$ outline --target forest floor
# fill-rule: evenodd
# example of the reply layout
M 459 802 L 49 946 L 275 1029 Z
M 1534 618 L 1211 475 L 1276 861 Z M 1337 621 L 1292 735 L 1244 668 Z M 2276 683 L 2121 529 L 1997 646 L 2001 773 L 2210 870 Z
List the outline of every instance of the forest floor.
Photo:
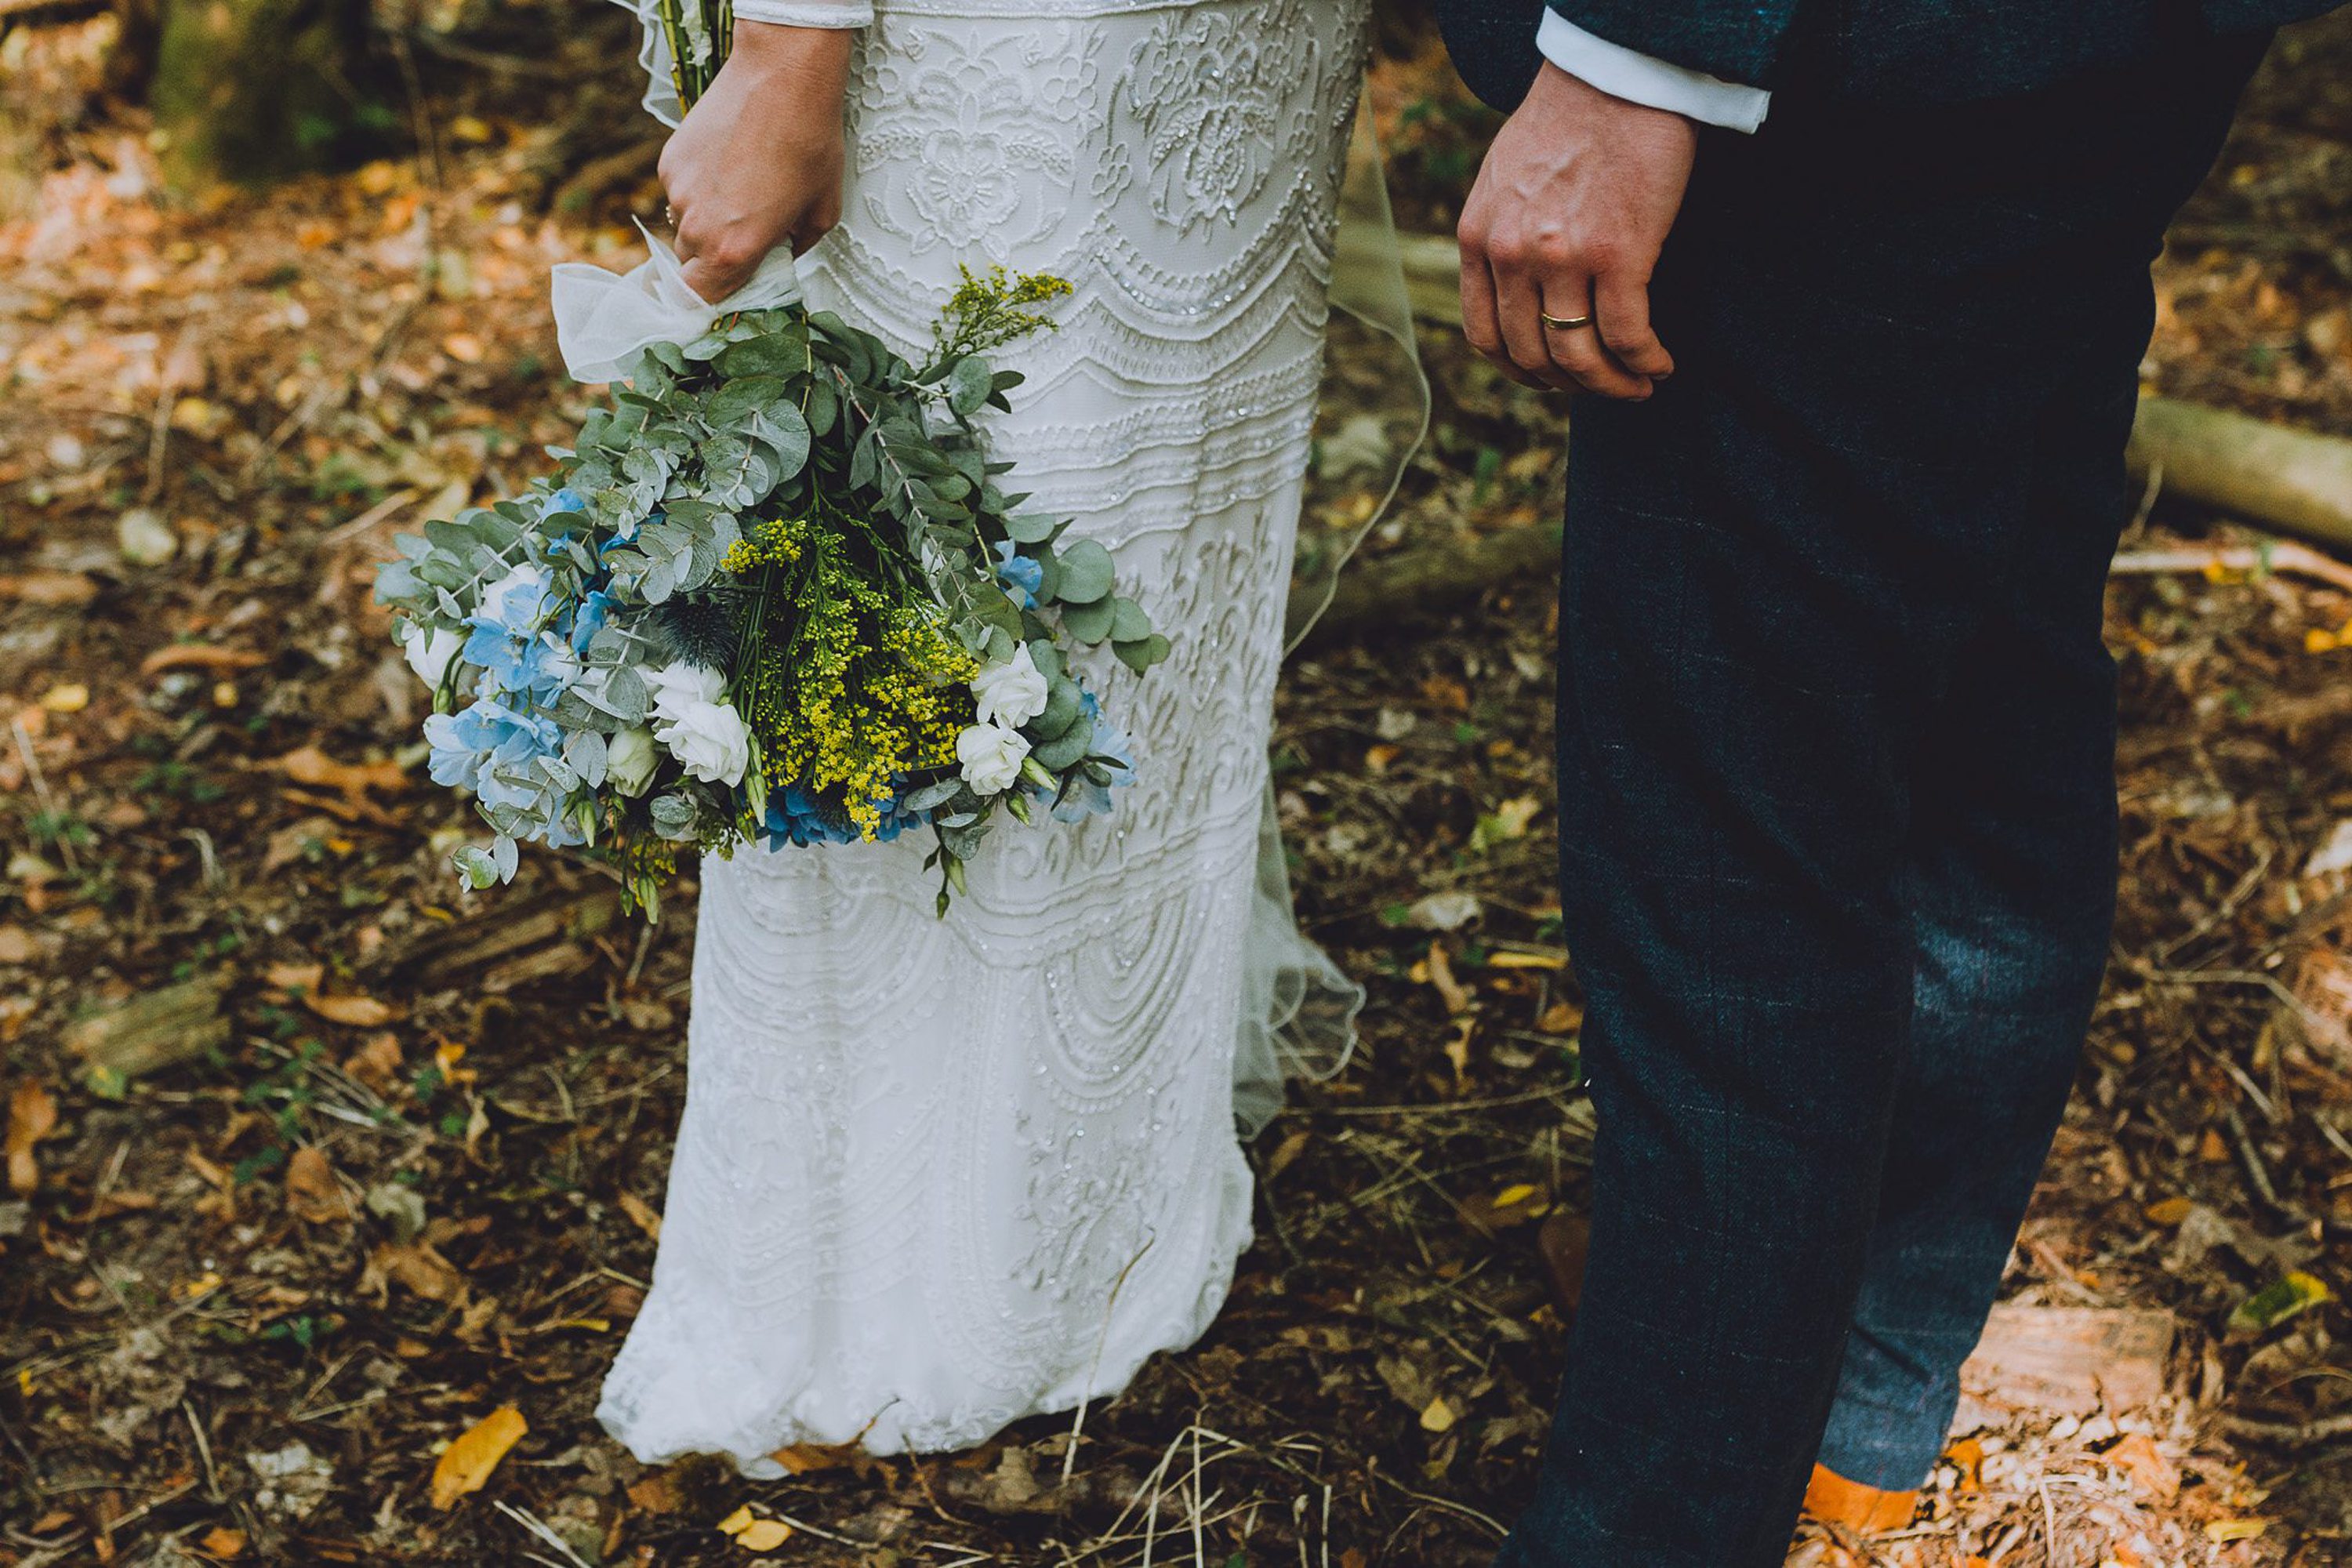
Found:
M 461 900 L 446 864 L 471 814 L 421 775 L 417 692 L 369 600 L 370 568 L 399 528 L 516 487 L 583 406 L 552 365 L 542 294 L 550 261 L 627 254 L 618 206 L 553 200 L 541 122 L 452 102 L 438 155 L 191 203 L 156 192 L 136 119 L 77 107 L 103 23 L 12 34 L 0 50 L 0 93 L 43 110 L 0 222 L 0 1021 L 11 1191 L 0 1194 L 0 1568 L 103 1563 L 1481 1564 L 1531 1484 L 1563 1340 L 1537 1237 L 1583 1205 L 1591 1113 L 1575 1088 L 1579 1002 L 1558 941 L 1549 746 L 1552 584 L 1538 577 L 1310 647 L 1287 672 L 1276 764 L 1303 915 L 1371 996 L 1357 1056 L 1255 1144 L 1259 1234 L 1216 1327 L 1085 1419 L 1027 1422 L 973 1455 L 914 1461 L 800 1453 L 792 1479 L 753 1484 L 712 1463 L 641 1468 L 591 1421 L 599 1380 L 643 1295 L 680 1095 L 691 899 L 652 930 L 615 919 L 596 876 L 540 854 L 511 889 Z M 1874 1560 L 1954 1568 L 2352 1564 L 2352 1360 L 2342 1345 L 2352 1259 L 2352 593 L 2298 575 L 2220 569 L 2117 577 L 2109 629 L 2124 674 L 2125 882 L 2114 963 L 2071 1111 L 2004 1289 L 2029 1339 L 2063 1307 L 2158 1313 L 2171 1338 L 2146 1379 L 2037 1394 L 1989 1373 L 1916 1526 Z M 2151 386 L 2352 436 L 2352 22 L 2290 38 L 2165 261 Z M 1433 331 L 1434 432 L 1370 550 L 1444 547 L 1552 516 L 1566 445 L 1559 406 L 1509 385 Z M 1423 52 L 1382 66 L 1383 103 L 1407 221 L 1440 227 L 1486 125 Z M 2158 505 L 2127 545 L 2260 543 L 2257 534 Z M 1307 553 L 1339 536 L 1368 500 L 1339 471 L 1317 489 Z M 480 1490 L 438 1508 L 431 1478 L 449 1447 L 491 1463 Z M 479 1424 L 503 1406 L 528 1429 L 499 1458 Z M 1362 394 L 1385 373 L 1347 350 L 1333 374 Z M 643 154 L 600 153 L 625 201 Z M 1809 1563 L 1861 1560 L 1816 1534 Z

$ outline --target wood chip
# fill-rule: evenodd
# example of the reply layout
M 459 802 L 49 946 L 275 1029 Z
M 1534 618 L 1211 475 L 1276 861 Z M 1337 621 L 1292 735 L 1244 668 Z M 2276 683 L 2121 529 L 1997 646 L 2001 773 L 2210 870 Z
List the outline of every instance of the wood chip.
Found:
M 1994 1308 L 1978 1348 L 1962 1370 L 1962 1387 L 1972 1397 L 2000 1407 L 2088 1416 L 2103 1407 L 2116 1415 L 2151 1406 L 2164 1393 L 2165 1364 L 2177 1330 L 2172 1314 L 2158 1310 L 2078 1308 L 2002 1303 Z

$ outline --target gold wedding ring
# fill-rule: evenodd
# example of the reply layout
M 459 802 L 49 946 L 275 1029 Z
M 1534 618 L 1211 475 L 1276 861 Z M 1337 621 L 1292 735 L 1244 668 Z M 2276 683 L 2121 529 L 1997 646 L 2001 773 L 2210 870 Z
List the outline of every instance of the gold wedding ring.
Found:
M 1539 321 L 1546 329 L 1553 331 L 1575 331 L 1591 326 L 1594 319 L 1591 314 L 1571 318 L 1558 317 L 1538 310 Z

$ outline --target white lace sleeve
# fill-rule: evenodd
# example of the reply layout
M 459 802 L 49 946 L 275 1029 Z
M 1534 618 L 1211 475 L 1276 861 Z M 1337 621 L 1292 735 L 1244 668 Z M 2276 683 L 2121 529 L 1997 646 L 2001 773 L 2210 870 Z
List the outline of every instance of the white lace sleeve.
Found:
M 647 75 L 647 88 L 642 102 L 645 109 L 663 124 L 675 128 L 683 118 L 683 107 L 678 100 L 670 49 L 651 0 L 614 0 L 637 16 L 643 32 L 638 61 Z M 832 28 L 857 28 L 871 26 L 875 15 L 872 0 L 738 0 L 733 9 L 737 18 L 759 23 Z
M 858 28 L 872 24 L 875 11 L 870 0 L 736 0 L 734 13 L 738 20 L 778 25 L 834 29 Z

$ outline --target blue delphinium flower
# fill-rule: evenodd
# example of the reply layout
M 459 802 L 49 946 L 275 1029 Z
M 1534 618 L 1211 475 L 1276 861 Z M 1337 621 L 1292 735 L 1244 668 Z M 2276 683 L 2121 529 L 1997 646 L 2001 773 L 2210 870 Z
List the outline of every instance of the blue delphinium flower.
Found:
M 547 494 L 542 502 L 540 515 L 542 520 L 560 513 L 586 514 L 589 509 L 587 500 L 575 490 L 567 486 Z
M 763 825 L 770 849 L 824 843 L 845 844 L 860 841 L 861 834 L 845 811 L 797 784 L 772 790 Z M 874 834 L 877 842 L 893 842 L 907 829 L 928 822 L 929 813 L 908 811 L 901 803 L 905 795 L 901 791 L 877 804 L 882 815 Z
M 484 797 L 499 791 L 495 769 L 523 763 L 559 749 L 562 731 L 551 720 L 488 695 L 453 714 L 434 714 L 425 721 L 425 735 L 431 748 L 427 772 L 437 784 L 468 789 Z M 509 797 L 504 804 L 524 804 Z
M 787 845 L 804 847 L 818 843 L 846 844 L 859 837 L 845 812 L 829 805 L 798 783 L 771 791 L 763 822 L 770 849 L 779 849 Z
M 593 588 L 584 594 L 572 609 L 569 632 L 570 646 L 575 654 L 584 654 L 590 642 L 609 621 L 617 601 L 602 588 Z
M 1134 764 L 1131 738 L 1105 716 L 1096 694 L 1089 690 L 1080 691 L 1081 716 L 1093 725 L 1088 748 L 1089 757 L 1104 763 L 1111 775 L 1108 784 L 1096 783 L 1082 772 L 1074 776 L 1069 792 L 1052 813 L 1057 821 L 1077 822 L 1091 815 L 1106 814 L 1113 809 L 1111 789 L 1132 784 Z
M 999 581 L 1014 593 L 1020 607 L 1024 610 L 1034 609 L 1044 580 L 1043 563 L 1035 559 L 1018 553 L 1014 542 L 1009 540 L 998 542 L 996 550 L 1000 563 L 995 571 Z
M 564 795 L 546 776 L 539 763 L 561 752 L 564 734 L 554 720 L 494 696 L 483 696 L 455 714 L 436 714 L 425 719 L 425 733 L 431 749 L 427 771 L 436 784 L 472 790 L 488 808 L 520 811 L 534 826 L 528 835 L 560 847 L 582 841 L 562 815 Z
M 488 690 L 527 695 L 541 705 L 549 705 L 580 673 L 571 647 L 544 627 L 561 607 L 554 597 L 551 572 L 542 563 L 530 563 L 517 566 L 486 590 L 467 623 L 470 631 L 460 658 L 485 671 Z
M 887 802 L 877 802 L 882 814 L 876 831 L 877 841 L 892 842 L 908 828 L 920 826 L 929 820 L 929 813 L 906 810 L 903 805 L 905 792 L 901 786 Z

